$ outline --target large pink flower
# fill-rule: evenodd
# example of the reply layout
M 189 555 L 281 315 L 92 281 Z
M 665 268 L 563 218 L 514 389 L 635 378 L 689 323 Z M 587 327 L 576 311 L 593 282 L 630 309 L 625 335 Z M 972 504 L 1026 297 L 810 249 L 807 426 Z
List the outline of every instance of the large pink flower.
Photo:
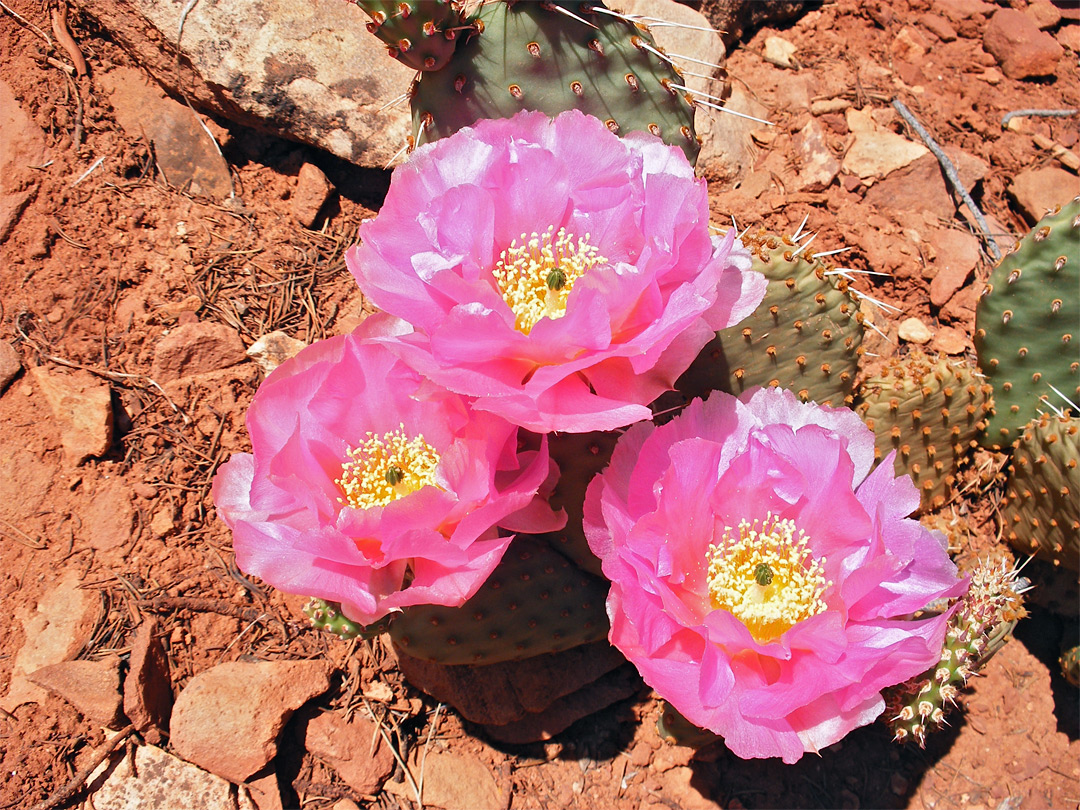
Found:
M 872 722 L 884 708 L 881 690 L 925 671 L 939 659 L 948 614 L 917 621 L 907 617 L 936 599 L 960 594 L 965 587 L 938 537 L 907 516 L 919 505 L 919 494 L 908 477 L 894 478 L 891 458 L 868 475 L 874 458 L 873 435 L 852 411 L 801 403 L 789 391 L 765 389 L 741 400 L 719 393 L 693 403 L 662 428 L 648 423 L 632 426 L 617 444 L 609 467 L 590 484 L 585 501 L 585 532 L 612 585 L 608 601 L 612 641 L 638 668 L 645 680 L 692 723 L 721 735 L 730 749 L 743 758 L 778 757 L 789 763 L 837 741 L 854 728 Z
M 552 531 L 563 523 L 536 494 L 550 474 L 546 442 L 538 452 L 518 455 L 518 428 L 493 414 L 474 411 L 466 398 L 434 388 L 380 344 L 403 325 L 386 315 L 370 317 L 352 334 L 315 343 L 271 374 L 258 390 L 246 417 L 254 453 L 234 455 L 214 479 L 213 494 L 219 515 L 232 530 L 238 566 L 281 590 L 341 602 L 345 614 L 355 621 L 369 624 L 394 609 L 415 604 L 459 605 L 475 593 L 501 558 L 511 538 L 499 536 L 498 527 L 527 532 Z
M 505 120 L 487 120 L 420 149 L 394 173 L 388 196 L 377 218 L 360 226 L 361 243 L 346 254 L 347 264 L 373 304 L 409 322 L 416 330 L 393 349 L 422 373 L 450 390 L 479 398 L 476 405 L 538 432 L 610 429 L 651 417 L 647 404 L 670 387 L 715 331 L 745 318 L 763 298 L 766 280 L 750 270 L 750 258 L 730 230 L 724 239 L 709 237 L 707 192 L 680 150 L 642 132 L 618 139 L 599 120 L 571 111 L 554 118 L 527 112 Z

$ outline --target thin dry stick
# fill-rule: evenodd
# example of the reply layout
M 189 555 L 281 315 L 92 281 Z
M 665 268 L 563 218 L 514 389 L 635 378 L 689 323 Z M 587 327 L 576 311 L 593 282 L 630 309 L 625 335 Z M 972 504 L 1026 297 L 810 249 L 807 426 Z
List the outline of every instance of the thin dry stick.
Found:
M 970 210 L 984 237 L 988 250 L 997 262 L 1003 257 L 996 242 L 991 235 L 989 227 L 982 213 L 971 198 L 959 177 L 956 168 L 927 130 L 916 120 L 911 112 L 898 98 L 893 98 L 892 105 L 908 125 L 912 128 L 938 160 L 950 183 Z
M 64 803 L 79 791 L 96 768 L 120 746 L 135 730 L 135 725 L 131 724 L 124 728 L 111 740 L 97 750 L 89 763 L 83 768 L 62 788 L 46 799 L 33 806 L 30 810 L 50 810 Z
M 1001 123 L 1002 128 L 1006 128 L 1010 120 L 1015 117 L 1068 117 L 1079 114 L 1080 110 L 1076 109 L 1020 109 L 1008 113 L 1002 118 Z

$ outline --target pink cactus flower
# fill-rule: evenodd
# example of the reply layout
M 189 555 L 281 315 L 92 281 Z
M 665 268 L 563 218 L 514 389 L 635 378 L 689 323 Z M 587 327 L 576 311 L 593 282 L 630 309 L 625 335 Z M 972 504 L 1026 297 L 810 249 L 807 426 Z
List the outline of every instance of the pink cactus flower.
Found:
M 246 418 L 254 453 L 235 454 L 217 473 L 212 490 L 219 515 L 232 530 L 238 567 L 283 591 L 340 601 L 346 617 L 367 625 L 395 609 L 415 604 L 459 605 L 475 593 L 499 561 L 511 538 L 497 530 L 540 532 L 561 528 L 566 516 L 554 514 L 536 494 L 552 472 L 545 442 L 537 452 L 518 454 L 518 428 L 493 414 L 475 411 L 464 397 L 434 388 L 379 343 L 403 326 L 390 316 L 376 314 L 351 334 L 314 343 L 274 371 L 258 389 Z
M 767 280 L 750 269 L 750 258 L 730 230 L 724 239 L 710 237 L 706 183 L 697 179 L 682 152 L 643 132 L 617 138 L 598 120 L 575 111 L 556 116 L 525 112 L 504 120 L 486 120 L 418 150 L 395 173 L 380 215 L 360 227 L 361 243 L 345 254 L 348 265 L 369 300 L 415 327 L 394 349 L 410 365 L 449 390 L 479 398 L 475 405 L 537 432 L 606 430 L 651 417 L 647 404 L 672 385 L 716 331 L 746 317 L 763 298 Z
M 885 708 L 881 690 L 920 674 L 938 660 L 949 614 L 914 621 L 910 616 L 936 599 L 960 595 L 966 589 L 938 536 L 907 517 L 919 504 L 919 493 L 909 477 L 894 478 L 891 457 L 870 472 L 874 457 L 873 435 L 852 411 L 801 403 L 789 391 L 765 389 L 739 399 L 720 393 L 695 401 L 667 425 L 636 424 L 621 437 L 608 468 L 591 482 L 585 501 L 585 532 L 612 585 L 607 605 L 611 623 L 610 640 L 636 665 L 645 680 L 691 722 L 722 736 L 727 746 L 742 758 L 780 757 L 790 764 L 839 740 L 853 729 L 872 722 Z

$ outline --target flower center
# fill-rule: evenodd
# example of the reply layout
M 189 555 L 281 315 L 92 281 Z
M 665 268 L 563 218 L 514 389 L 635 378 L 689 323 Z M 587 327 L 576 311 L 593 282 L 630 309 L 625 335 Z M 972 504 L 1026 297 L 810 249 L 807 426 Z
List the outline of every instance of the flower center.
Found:
M 522 236 L 501 253 L 493 273 L 503 298 L 515 314 L 515 328 L 527 335 L 541 318 L 557 319 L 565 315 L 567 299 L 576 281 L 592 268 L 607 261 L 589 241 L 589 234 L 575 241 L 562 227 L 553 237 L 554 228 L 550 226 L 545 233 Z
M 440 458 L 438 453 L 419 435 L 411 439 L 404 434 L 404 424 L 399 429 L 377 436 L 369 432 L 366 439 L 354 448 L 346 450 L 350 460 L 342 464 L 342 477 L 334 482 L 341 488 L 344 495 L 340 502 L 363 509 L 386 505 L 392 501 L 435 483 L 435 473 Z
M 831 584 L 825 579 L 822 567 L 826 559 L 814 559 L 808 547 L 808 538 L 789 520 L 778 520 L 770 512 L 760 527 L 756 520 L 751 524 L 744 520 L 739 523 L 737 538 L 733 538 L 731 527 L 725 528 L 721 543 L 709 546 L 708 586 L 712 607 L 728 610 L 744 624 L 759 643 L 771 642 L 799 622 L 824 611 L 827 607 L 820 597 Z

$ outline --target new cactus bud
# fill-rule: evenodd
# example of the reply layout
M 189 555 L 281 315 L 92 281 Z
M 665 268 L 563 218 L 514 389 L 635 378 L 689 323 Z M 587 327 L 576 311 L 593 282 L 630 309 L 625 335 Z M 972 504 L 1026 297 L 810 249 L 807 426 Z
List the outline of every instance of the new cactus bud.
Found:
M 350 620 L 341 611 L 340 604 L 313 597 L 309 601 L 303 609 L 310 620 L 313 627 L 333 634 L 343 639 L 362 638 L 368 639 L 385 632 L 389 624 L 390 616 L 370 625 L 364 626 Z
M 920 489 L 922 511 L 940 508 L 955 493 L 958 474 L 985 425 L 991 409 L 991 388 L 977 377 L 973 368 L 964 360 L 932 359 L 916 348 L 904 357 L 890 359 L 882 372 L 860 385 L 856 410 L 875 434 L 875 456 L 880 460 L 895 450 L 894 465 L 897 474 L 909 474 Z
M 1022 595 L 1031 585 L 1004 561 L 993 563 L 988 560 L 978 564 L 971 573 L 970 589 L 960 600 L 951 618 L 939 664 L 916 678 L 886 690 L 886 712 L 883 717 L 893 731 L 895 741 L 904 742 L 912 740 L 923 748 L 927 731 L 945 724 L 946 713 L 957 703 L 960 687 L 1004 645 L 1018 620 L 1026 615 Z
M 980 368 L 994 389 L 995 411 L 980 442 L 990 449 L 1006 449 L 1032 418 L 1049 409 L 1046 403 L 1055 400 L 1055 390 L 1071 401 L 1080 401 L 1080 273 L 1080 196 L 1042 219 L 993 270 L 977 306 L 974 342 Z

